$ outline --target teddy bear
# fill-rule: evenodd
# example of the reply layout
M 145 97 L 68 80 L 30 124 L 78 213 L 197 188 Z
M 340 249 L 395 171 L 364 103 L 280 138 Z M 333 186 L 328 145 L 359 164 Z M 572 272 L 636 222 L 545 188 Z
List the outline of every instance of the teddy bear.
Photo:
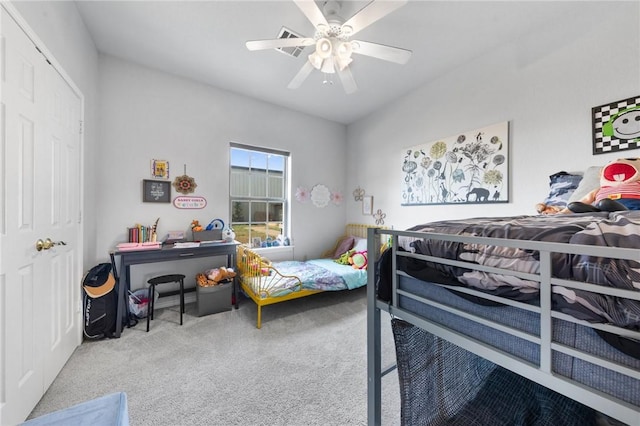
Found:
M 579 201 L 569 203 L 563 212 L 583 213 L 588 212 L 608 211 L 609 212 L 627 210 L 640 210 L 640 158 L 623 158 L 610 162 L 602 168 L 600 180 L 600 186 L 587 194 Z
M 198 220 L 193 220 L 191 223 L 191 228 L 193 232 L 199 232 L 203 230 L 203 227 L 200 225 Z

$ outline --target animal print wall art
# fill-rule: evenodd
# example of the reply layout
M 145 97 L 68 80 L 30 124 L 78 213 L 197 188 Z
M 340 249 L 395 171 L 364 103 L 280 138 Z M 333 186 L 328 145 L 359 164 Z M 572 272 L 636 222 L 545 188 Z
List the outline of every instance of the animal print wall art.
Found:
M 505 203 L 509 201 L 508 168 L 508 122 L 503 122 L 435 141 L 405 149 L 402 156 L 402 205 L 464 204 L 487 203 Z

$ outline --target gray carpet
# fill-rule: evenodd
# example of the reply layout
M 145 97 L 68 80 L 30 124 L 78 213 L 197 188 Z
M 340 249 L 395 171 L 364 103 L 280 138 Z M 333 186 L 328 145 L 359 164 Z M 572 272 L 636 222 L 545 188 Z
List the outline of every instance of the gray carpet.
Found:
M 131 425 L 365 425 L 367 420 L 366 373 L 366 289 L 324 293 L 263 308 L 263 326 L 259 331 L 255 326 L 257 309 L 251 300 L 241 299 L 240 309 L 196 318 L 196 304 L 188 304 L 183 326 L 179 325 L 178 307 L 157 310 L 150 332 L 146 334 L 144 319 L 136 327 L 123 331 L 122 338 L 84 343 L 79 347 L 31 414 L 31 418 L 113 392 L 127 392 Z M 400 425 L 400 401 L 397 375 L 394 371 L 383 378 L 383 425 Z M 394 345 L 388 315 L 383 313 L 383 367 L 395 363 Z

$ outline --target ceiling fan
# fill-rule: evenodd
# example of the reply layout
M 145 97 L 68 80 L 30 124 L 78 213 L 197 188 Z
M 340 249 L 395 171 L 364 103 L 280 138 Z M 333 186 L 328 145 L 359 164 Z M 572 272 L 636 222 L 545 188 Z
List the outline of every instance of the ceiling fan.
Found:
M 405 64 L 413 54 L 410 50 L 359 40 L 351 40 L 352 36 L 407 3 L 409 0 L 373 0 L 345 22 L 343 18 L 339 16 L 340 10 L 340 3 L 335 0 L 324 1 L 322 12 L 314 0 L 293 0 L 307 18 L 314 26 L 316 31 L 313 37 L 285 38 L 266 40 L 257 40 L 245 42 L 247 47 L 250 51 L 290 47 L 301 47 L 315 45 L 315 50 L 308 58 L 289 84 L 288 88 L 293 89 L 298 88 L 314 69 L 327 74 L 337 73 L 346 93 L 350 94 L 357 90 L 357 86 L 349 67 L 353 60 L 352 54 L 364 55 L 400 64 Z

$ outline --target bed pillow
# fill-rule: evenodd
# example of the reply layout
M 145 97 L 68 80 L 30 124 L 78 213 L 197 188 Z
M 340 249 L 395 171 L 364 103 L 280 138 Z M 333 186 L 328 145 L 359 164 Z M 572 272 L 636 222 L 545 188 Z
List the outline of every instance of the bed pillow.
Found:
M 590 166 L 585 172 L 583 178 L 577 188 L 569 198 L 568 202 L 580 201 L 583 197 L 593 190 L 600 187 L 600 181 L 602 166 Z
M 346 236 L 339 242 L 334 252 L 333 256 L 334 260 L 339 258 L 348 251 L 351 250 L 355 242 L 355 238 L 352 236 Z
M 355 239 L 354 245 L 353 245 L 352 249 L 356 252 L 368 251 L 367 250 L 367 240 L 366 238 L 358 237 L 354 237 Z
M 544 202 L 547 206 L 553 206 L 564 207 L 566 206 L 571 195 L 575 192 L 583 178 L 583 175 L 571 174 L 563 171 L 554 174 L 550 176 L 550 192 Z

